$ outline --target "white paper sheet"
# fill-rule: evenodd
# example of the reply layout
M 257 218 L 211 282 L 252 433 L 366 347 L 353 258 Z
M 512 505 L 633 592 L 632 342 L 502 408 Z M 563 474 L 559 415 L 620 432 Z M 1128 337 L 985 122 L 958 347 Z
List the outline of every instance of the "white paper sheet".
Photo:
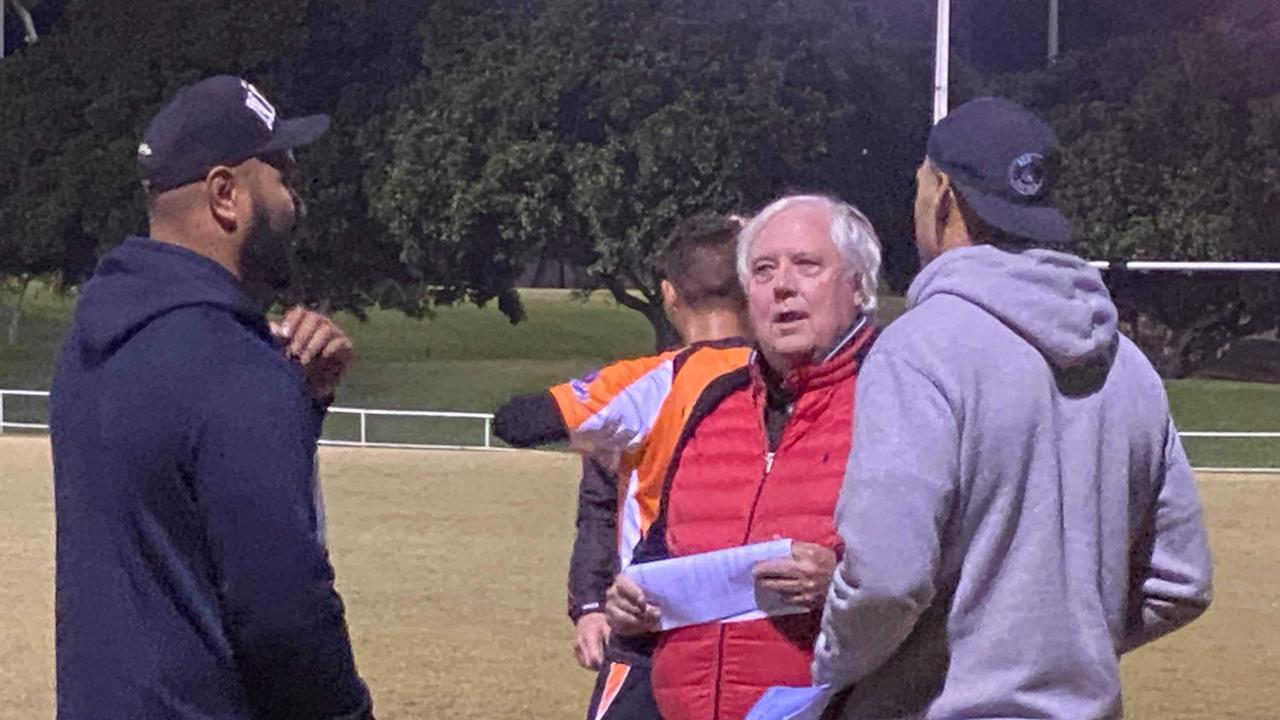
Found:
M 661 630 L 711 622 L 735 622 L 775 615 L 802 613 L 808 609 L 784 605 L 778 598 L 756 592 L 752 570 L 756 564 L 767 560 L 790 557 L 792 540 L 780 539 L 772 541 L 630 566 L 623 572 L 636 582 L 644 592 L 647 601 L 661 609 Z

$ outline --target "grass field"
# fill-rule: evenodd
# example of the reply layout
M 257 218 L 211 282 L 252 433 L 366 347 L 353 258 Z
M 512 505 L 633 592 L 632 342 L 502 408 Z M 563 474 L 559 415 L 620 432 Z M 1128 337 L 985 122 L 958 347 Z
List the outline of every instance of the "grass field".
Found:
M 513 326 L 494 309 L 468 306 L 442 309 L 433 321 L 417 321 L 393 312 L 374 312 L 366 324 L 345 316 L 338 317 L 356 342 L 358 358 L 339 395 L 339 405 L 389 409 L 470 411 L 489 412 L 512 394 L 537 391 L 614 359 L 651 353 L 652 333 L 639 313 L 619 307 L 601 293 L 585 303 L 560 290 L 524 290 L 528 321 Z M 1215 379 L 1187 379 L 1168 383 L 1176 419 L 1183 430 L 1222 431 L 1280 431 L 1280 384 L 1246 383 Z M 47 389 L 51 381 L 53 359 L 69 324 L 71 302 L 39 287 L 28 300 L 29 315 L 23 323 L 21 341 L 15 348 L 0 344 L 0 389 Z M 390 418 L 369 419 L 369 438 L 383 441 L 479 444 L 484 427 L 478 422 Z M 1280 440 L 1191 440 L 1187 444 L 1195 464 L 1208 467 L 1280 467 Z M 10 398 L 5 407 L 8 420 L 45 421 L 45 401 Z M 325 435 L 336 440 L 358 438 L 358 420 L 351 416 L 330 416 Z M 902 298 L 886 297 L 882 304 L 881 321 L 890 321 L 903 311 Z M 1216 377 L 1231 377 L 1230 362 L 1214 366 Z
M 564 615 L 564 577 L 573 524 L 577 464 L 570 456 L 552 453 L 428 452 L 324 449 L 321 454 L 333 557 L 362 673 L 371 686 L 381 720 L 578 718 L 593 677 L 575 666 L 570 650 L 570 626 Z M 1211 475 L 1200 479 L 1216 560 L 1216 601 L 1209 614 L 1187 629 L 1128 656 L 1124 663 L 1128 716 L 1139 720 L 1272 719 L 1280 706 L 1280 622 L 1280 525 L 1271 509 L 1280 490 L 1280 476 Z M 0 639 L 0 720 L 51 718 L 53 713 L 53 524 L 49 452 L 46 439 L 0 438 L 0 596 Z

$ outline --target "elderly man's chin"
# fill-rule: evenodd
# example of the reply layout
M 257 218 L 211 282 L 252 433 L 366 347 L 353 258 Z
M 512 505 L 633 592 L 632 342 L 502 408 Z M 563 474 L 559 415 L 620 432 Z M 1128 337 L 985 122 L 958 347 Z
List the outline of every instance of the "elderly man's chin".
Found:
M 769 339 L 762 341 L 768 356 L 772 356 L 777 359 L 786 361 L 789 365 L 801 360 L 811 358 L 814 352 L 815 344 L 810 334 L 797 329 L 776 330 Z

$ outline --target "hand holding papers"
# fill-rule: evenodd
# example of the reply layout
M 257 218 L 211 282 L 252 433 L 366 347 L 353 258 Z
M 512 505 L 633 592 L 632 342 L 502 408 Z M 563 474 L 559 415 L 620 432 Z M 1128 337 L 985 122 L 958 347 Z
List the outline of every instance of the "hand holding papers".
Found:
M 791 546 L 791 557 L 767 561 L 757 564 L 753 571 L 758 592 L 767 591 L 787 605 L 819 610 L 823 607 L 837 561 L 835 553 L 832 549 L 821 545 L 803 542 L 793 542 Z
M 664 631 L 684 626 L 712 622 L 747 620 L 773 615 L 803 613 L 808 609 L 785 605 L 776 594 L 757 591 L 752 570 L 756 564 L 769 560 L 790 557 L 792 541 L 787 538 L 773 541 L 630 566 L 623 572 L 644 591 L 645 601 L 661 609 L 660 629 Z

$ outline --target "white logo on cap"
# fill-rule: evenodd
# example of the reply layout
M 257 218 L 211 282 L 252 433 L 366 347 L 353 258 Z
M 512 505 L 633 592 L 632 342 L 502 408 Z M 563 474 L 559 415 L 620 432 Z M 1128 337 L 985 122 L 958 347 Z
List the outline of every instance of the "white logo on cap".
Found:
M 274 125 L 277 113 L 274 107 L 256 87 L 246 81 L 241 80 L 241 84 L 247 93 L 244 102 L 247 108 L 254 112 L 270 130 L 274 130 Z
M 1044 188 L 1047 179 L 1044 164 L 1044 157 L 1037 153 L 1026 153 L 1015 159 L 1010 165 L 1008 178 L 1009 184 L 1016 192 L 1025 197 L 1031 198 L 1039 195 Z
M 150 157 L 153 153 L 152 148 L 146 143 L 141 143 L 138 148 L 137 152 L 138 156 L 143 157 Z

